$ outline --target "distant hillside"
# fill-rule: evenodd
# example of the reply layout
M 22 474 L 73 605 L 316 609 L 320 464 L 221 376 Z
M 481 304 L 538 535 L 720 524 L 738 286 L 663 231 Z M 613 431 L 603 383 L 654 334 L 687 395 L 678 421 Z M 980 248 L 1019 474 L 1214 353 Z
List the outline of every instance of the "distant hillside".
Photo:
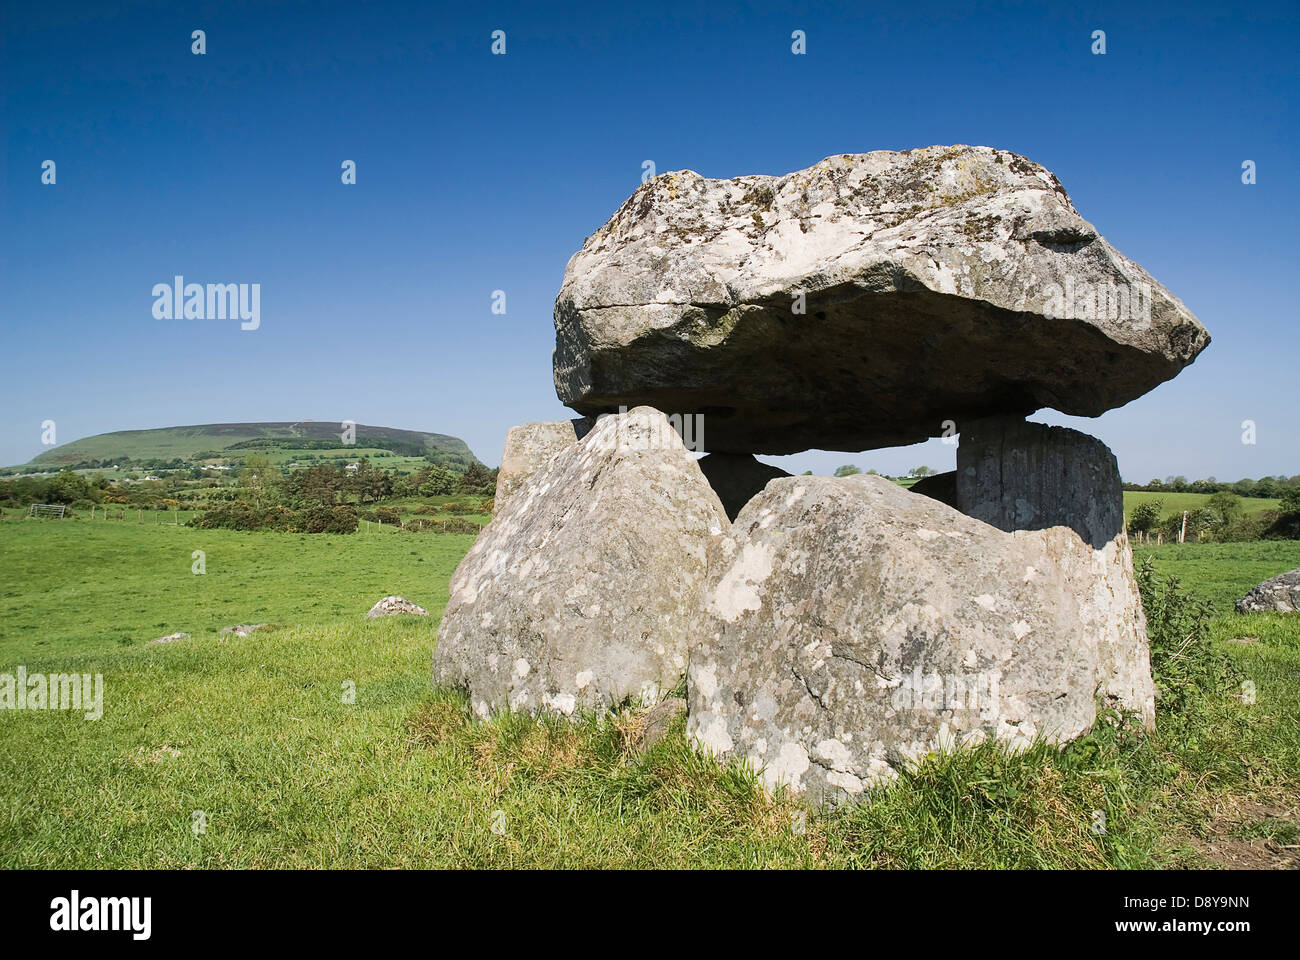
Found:
M 242 458 L 252 451 L 314 451 L 345 448 L 340 439 L 343 427 L 338 421 L 278 422 L 210 424 L 112 432 L 80 439 L 48 450 L 30 461 L 35 469 L 53 469 L 89 461 L 120 460 L 196 460 L 220 457 Z M 437 464 L 460 472 L 478 461 L 463 440 L 452 436 L 395 428 L 357 424 L 354 448 L 358 453 L 379 450 L 406 457 L 427 457 Z

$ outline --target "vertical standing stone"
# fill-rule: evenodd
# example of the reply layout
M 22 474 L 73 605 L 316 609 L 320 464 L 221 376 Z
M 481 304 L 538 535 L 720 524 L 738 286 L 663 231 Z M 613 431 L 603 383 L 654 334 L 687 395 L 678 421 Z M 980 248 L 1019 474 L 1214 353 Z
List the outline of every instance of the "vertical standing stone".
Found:
M 1043 529 L 1066 525 L 1097 550 L 1123 532 L 1123 507 L 1121 479 L 1114 454 L 1098 439 L 1071 429 L 1028 422 L 1018 417 L 994 417 L 962 423 L 957 458 L 957 510 L 1006 531 Z
M 770 480 L 791 476 L 788 472 L 760 461 L 748 454 L 711 453 L 699 459 L 698 464 L 723 505 L 729 519 L 734 520 L 746 503 L 763 490 Z
M 555 454 L 576 444 L 590 428 L 590 422 L 584 418 L 555 422 L 536 422 L 513 427 L 508 431 L 497 480 L 494 503 L 494 513 L 499 512 L 524 483 L 547 463 Z
M 994 417 L 963 423 L 957 456 L 956 505 L 961 512 L 1006 531 L 1041 531 L 1048 548 L 1063 532 L 1052 528 L 1067 527 L 1093 550 L 1091 565 L 1079 561 L 1080 553 L 1060 547 L 1058 559 L 1081 597 L 1086 628 L 1095 634 L 1100 661 L 1099 692 L 1113 708 L 1138 714 L 1146 727 L 1154 724 L 1154 698 L 1144 615 L 1133 572 L 1132 555 L 1124 525 L 1122 486 L 1115 456 L 1100 440 L 1071 429 L 1027 422 L 1017 417 Z
M 675 687 L 685 673 L 689 652 L 709 625 L 703 600 L 709 544 L 729 526 L 723 507 L 665 415 L 651 407 L 638 407 L 624 414 L 602 417 L 588 435 L 554 454 L 496 513 L 454 572 L 434 654 L 434 683 L 466 689 L 476 714 L 504 708 L 569 715 L 581 709 L 606 709 L 634 697 L 650 703 Z

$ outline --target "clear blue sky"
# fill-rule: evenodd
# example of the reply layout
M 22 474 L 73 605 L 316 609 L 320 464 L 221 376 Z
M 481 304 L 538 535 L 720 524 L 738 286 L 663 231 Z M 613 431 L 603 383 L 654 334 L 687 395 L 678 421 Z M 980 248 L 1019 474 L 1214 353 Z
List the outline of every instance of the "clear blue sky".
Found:
M 1110 443 L 1128 480 L 1175 474 L 1224 478 L 1300 472 L 1300 317 L 1296 316 L 1298 13 L 1295 3 L 1173 4 L 570 4 L 548 13 L 542 4 L 221 3 L 5 3 L 3 17 L 3 263 L 0 464 L 22 463 L 41 452 L 40 422 L 55 419 L 60 442 L 111 430 L 221 421 L 339 419 L 456 434 L 492 465 L 511 424 L 565 417 L 551 384 L 552 308 L 567 259 L 639 184 L 643 161 L 718 177 L 786 173 L 836 154 L 961 142 L 1018 151 L 1056 172 L 1084 217 L 1182 299 L 1213 333 L 1211 348 L 1176 380 L 1098 420 L 1040 417 L 1076 425 Z M 195 282 L 260 282 L 262 328 L 248 333 L 231 321 L 154 319 L 151 288 L 178 273 Z M 775 462 L 824 473 L 847 461 L 893 473 L 921 463 L 948 470 L 955 448 L 933 441 L 921 447 L 857 454 L 811 452 Z M 807 31 L 807 55 L 790 54 L 791 30 Z M 490 54 L 491 31 L 507 31 L 507 55 Z M 357 162 L 357 186 L 340 184 L 342 161 Z M 1257 421 L 1258 444 L 1241 444 L 1242 420 Z M 191 30 L 206 30 L 207 54 L 191 54 Z M 1090 53 L 1092 30 L 1106 30 L 1107 54 Z M 507 315 L 490 312 L 494 289 L 507 291 Z M 57 162 L 57 184 L 41 185 L 41 163 Z M 1242 161 L 1255 160 L 1258 183 L 1241 184 Z

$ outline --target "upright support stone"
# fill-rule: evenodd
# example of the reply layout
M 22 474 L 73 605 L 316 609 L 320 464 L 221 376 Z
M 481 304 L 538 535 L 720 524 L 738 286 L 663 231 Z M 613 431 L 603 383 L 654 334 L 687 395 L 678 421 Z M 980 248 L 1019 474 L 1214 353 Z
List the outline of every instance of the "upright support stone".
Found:
M 1085 602 L 1082 614 L 1097 640 L 1101 670 L 1099 692 L 1112 708 L 1138 714 L 1145 727 L 1154 724 L 1154 692 L 1151 679 L 1145 619 L 1133 572 L 1132 555 L 1124 525 L 1122 486 L 1115 456 L 1100 440 L 1072 429 L 1027 422 L 1016 417 L 997 417 L 963 422 L 957 455 L 956 506 L 961 512 L 1005 531 L 1045 531 L 1066 526 L 1094 551 L 1090 568 L 1077 562 L 1078 554 L 1065 550 L 1060 558 Z M 1056 533 L 1045 534 L 1049 547 Z
M 729 525 L 721 504 L 664 414 L 641 406 L 625 414 L 602 417 L 587 436 L 557 452 L 501 506 L 454 572 L 434 654 L 434 683 L 467 689 L 474 711 L 482 717 L 494 708 L 569 714 L 582 709 L 607 709 L 633 697 L 651 703 L 676 686 L 686 669 L 689 652 L 710 624 L 703 614 L 708 547 Z
M 782 784 L 817 801 L 853 797 L 930 753 L 995 739 L 1009 749 L 1022 749 L 1039 738 L 1062 743 L 1085 733 L 1096 721 L 1097 650 L 1068 566 L 1087 567 L 1093 553 L 1069 529 L 1007 534 L 881 477 L 860 475 L 841 478 L 802 476 L 774 480 L 744 507 L 728 534 L 710 545 L 706 628 L 690 655 L 687 735 L 707 753 L 747 760 L 770 789 Z
M 547 463 L 555 454 L 576 444 L 590 429 L 591 422 L 586 418 L 577 418 L 556 422 L 535 422 L 513 427 L 508 431 L 497 480 L 494 503 L 494 513 L 499 512 L 524 483 Z
M 1100 440 L 1074 430 L 1028 422 L 1018 417 L 995 417 L 962 423 L 957 456 L 957 509 L 1005 531 L 1045 529 L 1054 526 L 1068 526 L 1095 549 L 1101 549 L 1123 531 L 1122 483 L 1114 455 Z

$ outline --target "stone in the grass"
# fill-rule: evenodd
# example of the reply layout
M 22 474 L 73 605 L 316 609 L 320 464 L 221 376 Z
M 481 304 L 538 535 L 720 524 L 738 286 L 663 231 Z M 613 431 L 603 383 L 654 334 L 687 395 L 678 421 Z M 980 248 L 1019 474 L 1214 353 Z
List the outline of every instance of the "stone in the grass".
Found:
M 366 618 L 373 618 L 405 614 L 424 616 L 429 615 L 427 610 L 399 596 L 387 596 L 378 601 L 366 614 Z
M 633 747 L 633 753 L 644 754 L 667 734 L 678 717 L 687 712 L 687 702 L 679 697 L 666 697 L 646 712 L 641 720 L 641 726 Z
M 1294 612 L 1300 609 L 1300 568 L 1279 575 L 1261 583 L 1249 591 L 1234 605 L 1237 613 L 1264 612 Z
M 268 629 L 270 625 L 262 623 L 260 624 L 246 624 L 234 625 L 226 627 L 221 630 L 221 635 L 232 635 L 240 637 L 246 637 L 257 631 Z

